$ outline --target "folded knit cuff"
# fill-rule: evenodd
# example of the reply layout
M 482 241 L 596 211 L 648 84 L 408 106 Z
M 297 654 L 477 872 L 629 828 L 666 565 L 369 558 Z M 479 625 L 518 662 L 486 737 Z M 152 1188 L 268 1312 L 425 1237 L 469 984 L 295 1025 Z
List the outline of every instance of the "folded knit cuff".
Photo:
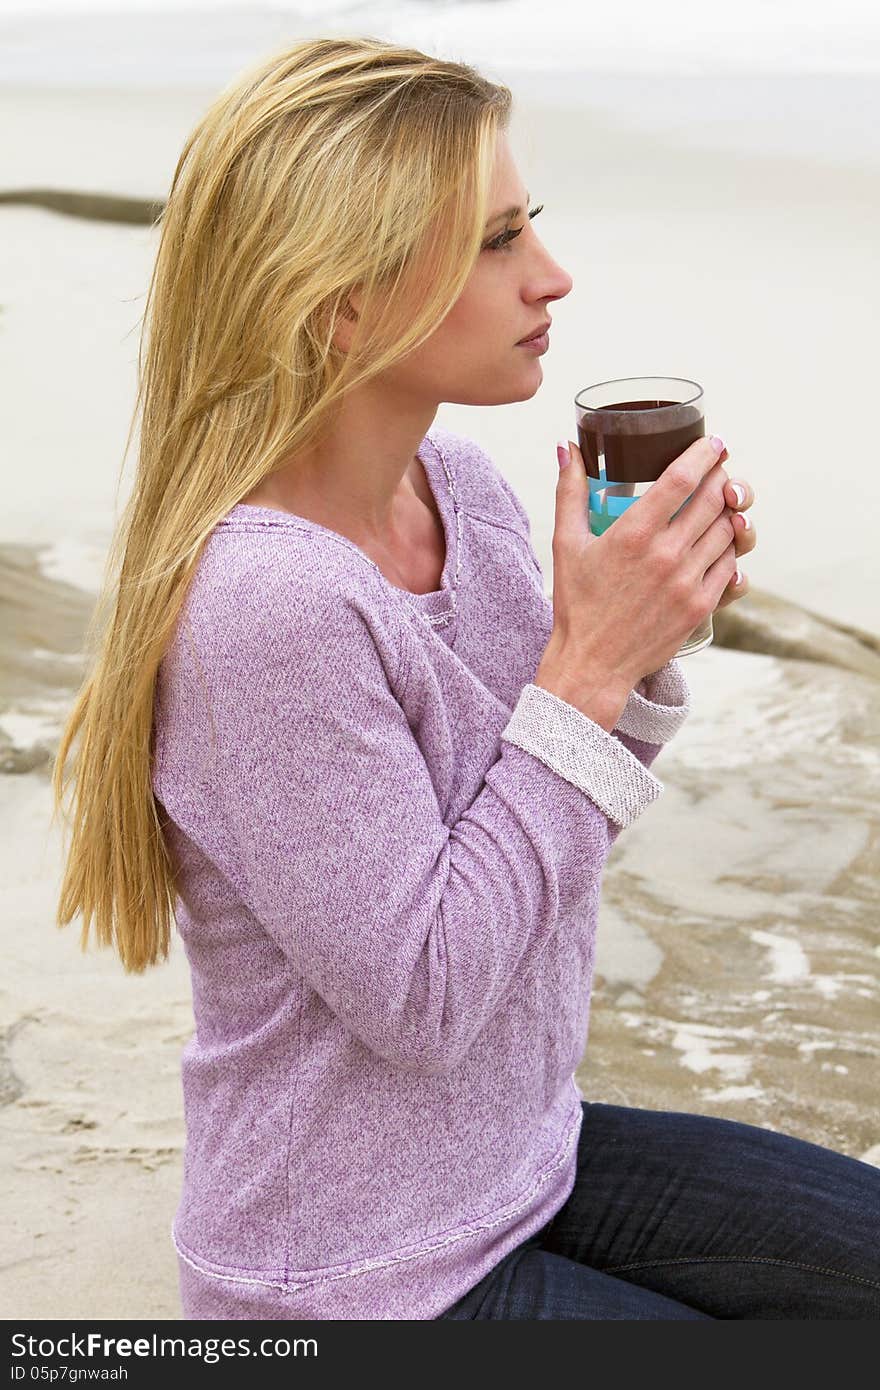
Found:
M 691 710 L 691 692 L 678 660 L 672 659 L 660 669 L 644 679 L 645 696 L 636 688 L 631 692 L 615 728 L 641 741 L 658 745 L 668 742 L 681 727 Z
M 570 783 L 587 794 L 609 819 L 622 828 L 628 826 L 663 791 L 663 784 L 614 736 L 571 704 L 542 687 L 528 682 L 523 688 L 501 737 L 530 753 Z

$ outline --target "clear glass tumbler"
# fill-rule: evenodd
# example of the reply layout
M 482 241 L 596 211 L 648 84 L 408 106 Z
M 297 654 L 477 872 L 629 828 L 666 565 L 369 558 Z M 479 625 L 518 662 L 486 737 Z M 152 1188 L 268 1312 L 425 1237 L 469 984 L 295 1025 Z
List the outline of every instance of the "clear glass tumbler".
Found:
M 578 442 L 590 480 L 589 523 L 593 535 L 601 534 L 659 478 L 667 466 L 706 431 L 703 389 L 698 383 L 686 379 L 663 377 L 638 377 L 606 381 L 583 388 L 575 397 Z M 711 613 L 687 638 L 675 656 L 684 657 L 705 647 L 714 641 Z

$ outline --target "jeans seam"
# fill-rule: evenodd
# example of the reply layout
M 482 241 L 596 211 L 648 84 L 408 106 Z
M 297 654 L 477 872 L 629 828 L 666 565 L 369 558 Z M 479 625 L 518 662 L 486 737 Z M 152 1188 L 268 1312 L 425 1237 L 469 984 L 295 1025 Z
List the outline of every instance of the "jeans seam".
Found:
M 712 1262 L 732 1262 L 780 1265 L 828 1275 L 860 1283 L 880 1290 L 880 1282 L 838 1270 L 770 1257 L 757 1257 L 705 1255 L 703 1256 L 680 1257 L 669 1259 L 632 1262 L 621 1266 L 603 1267 L 603 1272 L 614 1275 L 622 1271 L 673 1265 Z

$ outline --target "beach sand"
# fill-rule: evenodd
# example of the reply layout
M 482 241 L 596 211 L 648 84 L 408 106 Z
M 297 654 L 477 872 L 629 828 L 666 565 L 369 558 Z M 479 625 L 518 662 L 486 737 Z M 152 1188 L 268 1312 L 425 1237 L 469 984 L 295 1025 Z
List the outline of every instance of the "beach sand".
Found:
M 697 147 L 591 110 L 583 88 L 574 107 L 531 101 L 518 109 L 512 137 L 533 202 L 546 202 L 535 228 L 576 281 L 571 296 L 557 304 L 542 388 L 532 400 L 484 411 L 444 405 L 437 420 L 486 446 L 526 504 L 550 591 L 556 437 L 574 432 L 573 394 L 588 382 L 644 372 L 696 377 L 707 389 L 708 425 L 729 442 L 729 473 L 753 483 L 759 548 L 745 563 L 754 592 L 718 617 L 716 645 L 686 660 L 695 711 L 655 767 L 667 790 L 617 843 L 605 874 L 589 1042 L 577 1077 L 588 1099 L 716 1114 L 777 1128 L 880 1164 L 875 1080 L 880 1049 L 877 782 L 880 723 L 876 535 L 880 488 L 863 403 L 872 399 L 877 286 L 870 228 L 877 225 L 878 184 L 871 160 Z M 135 390 L 138 323 L 156 242 L 148 227 L 71 215 L 27 202 L 0 206 L 0 364 L 6 389 L 4 448 L 10 461 L 0 524 L 0 872 L 4 886 L 5 981 L 0 992 L 0 1123 L 9 1177 L 5 1187 L 7 1247 L 0 1287 L 0 1317 L 180 1317 L 170 1226 L 181 1184 L 183 1129 L 178 1060 L 193 1026 L 187 966 L 177 938 L 168 965 L 128 978 L 110 953 L 78 951 L 79 924 L 54 928 L 62 849 L 46 776 L 61 722 L 83 673 L 82 637 L 133 463 L 117 478 Z M 0 190 L 55 189 L 149 200 L 163 195 L 186 131 L 212 93 L 6 92 L 0 96 L 0 118 L 23 133 L 0 154 Z

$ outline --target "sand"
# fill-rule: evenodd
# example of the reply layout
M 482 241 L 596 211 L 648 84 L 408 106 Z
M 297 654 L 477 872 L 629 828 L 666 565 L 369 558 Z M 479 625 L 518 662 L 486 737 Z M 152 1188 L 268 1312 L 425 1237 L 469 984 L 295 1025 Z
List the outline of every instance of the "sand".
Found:
M 546 207 L 535 227 L 576 281 L 571 296 L 551 307 L 555 323 L 541 390 L 532 400 L 484 411 L 444 405 L 437 420 L 486 446 L 525 501 L 549 585 L 556 437 L 574 431 L 572 395 L 587 382 L 650 372 L 696 377 L 707 389 L 709 427 L 729 441 L 731 473 L 754 485 L 758 550 L 745 561 L 754 592 L 719 618 L 716 645 L 687 660 L 696 709 L 655 767 L 667 790 L 617 843 L 604 882 L 589 1042 L 577 1078 L 589 1099 L 722 1115 L 786 1131 L 880 1163 L 875 1080 L 880 1049 L 877 777 L 880 736 L 876 526 L 880 487 L 864 408 L 873 391 L 878 182 L 870 148 L 793 152 L 783 94 L 766 152 L 719 138 L 693 118 L 677 85 L 681 121 L 651 122 L 589 103 L 589 89 L 521 105 L 513 132 L 527 186 Z M 184 1135 L 178 1057 L 193 1028 L 188 973 L 177 939 L 168 965 L 130 979 L 110 954 L 78 951 L 78 923 L 60 932 L 53 926 L 63 846 L 50 820 L 47 772 L 61 720 L 82 674 L 82 634 L 132 466 L 117 478 L 134 395 L 138 327 L 155 241 L 146 226 L 71 215 L 34 200 L 0 206 L 0 344 L 7 467 L 0 530 L 0 795 L 5 976 L 0 996 L 0 1133 L 8 1157 L 0 1317 L 180 1317 L 169 1228 L 179 1193 Z M 210 92 L 31 92 L 5 89 L 0 116 L 23 133 L 0 153 L 0 190 L 51 189 L 148 200 L 163 194 L 185 132 Z

